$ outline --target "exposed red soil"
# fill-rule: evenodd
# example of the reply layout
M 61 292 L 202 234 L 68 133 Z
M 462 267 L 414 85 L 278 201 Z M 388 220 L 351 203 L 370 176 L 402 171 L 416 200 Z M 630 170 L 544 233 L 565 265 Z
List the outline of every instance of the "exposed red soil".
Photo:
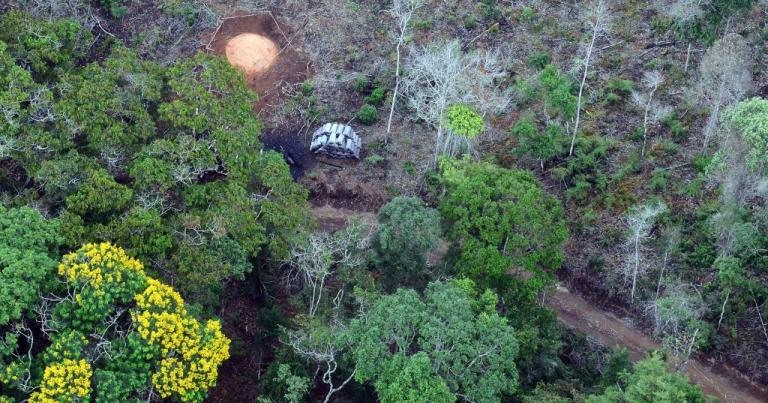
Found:
M 255 34 L 269 39 L 276 45 L 277 51 L 276 58 L 269 68 L 261 72 L 247 75 L 248 86 L 260 96 L 259 100 L 254 106 L 254 110 L 263 113 L 268 113 L 270 109 L 278 106 L 287 87 L 303 82 L 312 75 L 311 63 L 306 55 L 302 52 L 294 29 L 270 13 L 250 14 L 239 13 L 225 19 L 220 27 L 212 35 L 208 49 L 225 56 L 227 45 L 232 39 L 244 34 Z

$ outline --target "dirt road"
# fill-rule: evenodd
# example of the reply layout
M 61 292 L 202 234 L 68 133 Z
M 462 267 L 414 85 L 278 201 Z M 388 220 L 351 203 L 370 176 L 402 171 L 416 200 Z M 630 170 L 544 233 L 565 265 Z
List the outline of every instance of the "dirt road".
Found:
M 611 347 L 623 347 L 627 349 L 633 362 L 645 356 L 647 351 L 661 347 L 658 343 L 632 326 L 629 320 L 622 319 L 591 304 L 583 298 L 562 287 L 557 287 L 556 291 L 546 299 L 546 304 L 556 312 L 561 322 L 598 340 L 601 344 Z M 748 381 L 735 371 L 724 368 L 715 368 L 703 362 L 692 360 L 686 365 L 685 372 L 691 381 L 700 385 L 706 394 L 714 396 L 724 402 L 744 403 L 753 402 L 768 402 L 768 391 Z

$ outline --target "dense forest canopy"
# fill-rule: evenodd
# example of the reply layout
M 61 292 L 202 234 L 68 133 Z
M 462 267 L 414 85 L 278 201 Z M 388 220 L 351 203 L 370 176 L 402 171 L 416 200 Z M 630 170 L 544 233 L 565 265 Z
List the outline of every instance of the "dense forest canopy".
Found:
M 358 0 L 221 2 L 214 0 L 67 0 L 56 2 L 29 0 L 0 4 L 0 402 L 248 401 L 269 402 L 361 401 L 414 402 L 706 402 L 736 392 L 757 400 L 768 396 L 759 386 L 768 383 L 768 216 L 765 204 L 768 160 L 767 2 L 754 0 L 636 1 Z M 309 154 L 309 135 L 324 122 L 353 124 L 363 139 L 362 160 L 333 160 Z M 243 49 L 238 63 L 230 63 L 230 39 L 245 34 L 271 45 L 258 73 L 238 69 L 244 57 L 264 57 L 264 49 Z M 741 372 L 738 381 L 720 369 L 727 365 Z

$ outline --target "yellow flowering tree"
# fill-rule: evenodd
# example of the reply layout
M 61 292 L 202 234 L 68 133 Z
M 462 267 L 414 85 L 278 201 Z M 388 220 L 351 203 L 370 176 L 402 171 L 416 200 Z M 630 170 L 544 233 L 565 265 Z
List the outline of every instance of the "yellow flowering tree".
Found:
M 40 385 L 40 391 L 33 393 L 29 400 L 32 403 L 52 403 L 86 398 L 91 392 L 91 386 L 92 369 L 90 363 L 84 359 L 76 360 L 65 359 L 61 362 L 47 366 L 44 371 L 43 379 Z
M 39 306 L 41 330 L 48 338 L 48 346 L 40 353 L 28 360 L 22 359 L 28 351 L 9 351 L 4 357 L 18 358 L 0 362 L 0 380 L 3 392 L 11 398 L 33 402 L 102 401 L 106 402 L 150 399 L 154 396 L 179 401 L 203 401 L 208 389 L 215 385 L 220 365 L 229 357 L 229 340 L 223 333 L 219 321 L 212 320 L 202 323 L 189 313 L 180 294 L 170 286 L 146 275 L 142 263 L 126 254 L 124 250 L 108 243 L 86 245 L 62 258 L 57 271 L 66 286 L 55 293 L 63 296 L 43 298 Z M 31 358 L 33 338 L 27 338 Z

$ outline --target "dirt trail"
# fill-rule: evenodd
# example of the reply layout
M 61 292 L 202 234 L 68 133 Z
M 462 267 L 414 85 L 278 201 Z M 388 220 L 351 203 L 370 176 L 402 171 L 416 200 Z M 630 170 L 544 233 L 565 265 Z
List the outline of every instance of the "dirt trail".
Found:
M 545 304 L 555 311 L 560 321 L 570 327 L 598 340 L 602 344 L 609 347 L 623 347 L 627 349 L 633 362 L 642 359 L 648 351 L 661 348 L 660 344 L 633 326 L 630 320 L 621 318 L 592 304 L 580 296 L 570 292 L 565 287 L 557 286 L 554 293 L 546 296 Z M 705 394 L 713 396 L 724 402 L 736 403 L 768 402 L 768 390 L 747 380 L 744 376 L 734 369 L 728 367 L 716 366 L 693 359 L 686 366 L 685 373 L 691 381 L 701 386 Z M 322 230 L 333 231 L 344 227 L 348 217 L 359 216 L 366 220 L 375 220 L 376 216 L 372 213 L 336 208 L 326 205 L 312 208 Z
M 611 347 L 626 347 L 632 360 L 636 361 L 643 358 L 649 350 L 662 348 L 659 344 L 636 328 L 628 321 L 596 307 L 583 298 L 559 286 L 553 294 L 547 296 L 546 305 L 555 310 L 561 322 L 598 340 L 601 344 Z M 691 381 L 701 386 L 704 393 L 714 396 L 725 402 L 743 403 L 754 402 L 768 402 L 768 391 L 750 382 L 733 369 L 714 367 L 697 360 L 691 360 L 686 366 L 685 372 Z

